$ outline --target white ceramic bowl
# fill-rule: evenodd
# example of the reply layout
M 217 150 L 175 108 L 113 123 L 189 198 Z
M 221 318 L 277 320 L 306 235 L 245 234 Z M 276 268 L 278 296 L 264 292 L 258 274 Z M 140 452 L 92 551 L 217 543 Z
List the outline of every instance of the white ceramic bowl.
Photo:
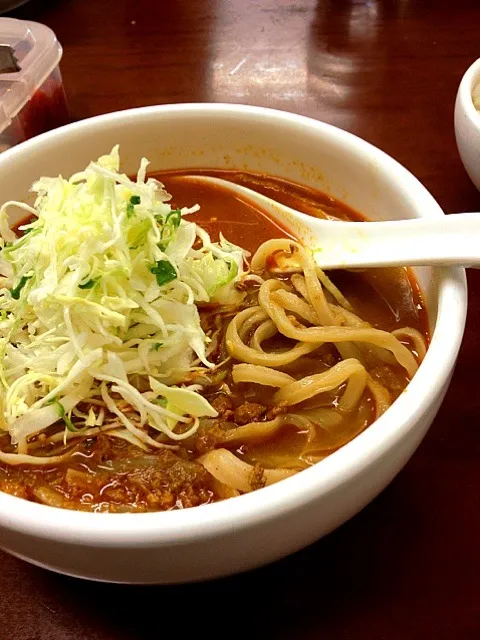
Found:
M 137 583 L 172 583 L 212 578 L 253 568 L 294 552 L 330 532 L 360 510 L 382 490 L 402 468 L 425 435 L 441 403 L 451 376 L 463 333 L 467 302 L 464 270 L 459 269 L 416 270 L 426 299 L 433 336 L 428 354 L 407 390 L 375 424 L 325 461 L 283 482 L 234 499 L 177 512 L 138 514 L 96 514 L 66 511 L 28 502 L 0 493 L 0 546 L 19 557 L 52 570 L 91 579 Z M 443 216 L 442 210 L 422 185 L 397 162 L 359 138 L 321 122 L 283 112 L 237 105 L 200 104 L 150 107 L 101 116 L 50 132 L 0 155 L 0 200 L 24 198 L 30 183 L 40 175 L 71 174 L 119 142 L 127 173 L 136 170 L 141 154 L 152 159 L 152 169 L 196 167 L 244 168 L 284 177 L 324 190 L 373 219 Z
M 459 86 L 456 99 L 454 119 L 456 140 L 461 158 L 466 170 L 476 187 L 480 190 L 480 113 L 475 107 L 473 103 L 472 92 L 474 88 L 480 81 L 480 57 L 469 68 L 464 75 Z

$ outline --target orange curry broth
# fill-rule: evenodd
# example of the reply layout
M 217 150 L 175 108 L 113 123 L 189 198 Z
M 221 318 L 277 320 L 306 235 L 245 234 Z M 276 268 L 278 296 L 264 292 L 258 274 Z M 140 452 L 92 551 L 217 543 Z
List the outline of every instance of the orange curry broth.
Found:
M 196 506 L 218 499 L 209 474 L 194 459 L 209 444 L 205 438 L 189 442 L 176 453 L 157 451 L 147 454 L 124 442 L 103 436 L 83 442 L 74 461 L 52 468 L 14 467 L 0 466 L 0 489 L 27 499 L 66 508 L 96 511 L 152 511 Z M 214 185 L 201 185 L 183 180 L 183 176 L 202 173 L 221 177 L 247 186 L 305 213 L 320 217 L 332 216 L 344 220 L 364 220 L 359 214 L 322 193 L 284 180 L 243 172 L 232 172 L 215 170 L 172 171 L 154 174 L 172 195 L 171 207 L 200 205 L 201 210 L 189 217 L 205 228 L 215 240 L 220 232 L 229 240 L 253 253 L 263 241 L 276 237 L 288 237 L 288 233 L 259 210 Z M 428 319 L 420 290 L 411 270 L 402 268 L 372 269 L 364 272 L 332 271 L 328 274 L 349 300 L 357 314 L 375 327 L 390 331 L 407 325 L 420 331 L 428 343 Z M 255 446 L 239 446 L 234 452 L 253 464 L 278 457 L 278 450 L 293 451 L 299 447 L 300 437 L 295 429 L 285 428 L 279 436 Z M 259 388 L 248 393 L 234 386 L 232 390 L 233 409 L 246 399 L 268 403 L 271 391 Z M 371 423 L 373 411 L 367 408 L 362 424 L 356 426 L 351 438 Z M 315 361 L 311 358 L 302 374 L 315 373 Z M 8 435 L 0 436 L 0 444 L 4 450 L 10 450 Z

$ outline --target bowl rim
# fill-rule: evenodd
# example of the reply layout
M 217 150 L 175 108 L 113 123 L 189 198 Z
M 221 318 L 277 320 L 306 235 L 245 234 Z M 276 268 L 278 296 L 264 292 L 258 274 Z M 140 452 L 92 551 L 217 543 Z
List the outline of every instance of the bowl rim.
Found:
M 95 547 L 134 547 L 179 545 L 214 538 L 233 532 L 239 535 L 245 529 L 259 526 L 264 522 L 301 509 L 324 494 L 337 491 L 375 461 L 397 446 L 416 427 L 416 422 L 442 394 L 443 389 L 447 383 L 461 343 L 466 316 L 467 296 L 465 270 L 460 268 L 440 268 L 439 273 L 437 320 L 430 345 L 425 358 L 406 390 L 383 415 L 353 440 L 318 464 L 274 485 L 228 500 L 178 511 L 128 514 L 96 513 L 66 510 L 30 502 L 0 491 L 0 529 L 64 543 Z M 416 213 L 420 216 L 438 217 L 445 214 L 431 194 L 409 171 L 380 149 L 353 134 L 321 121 L 284 111 L 247 105 L 222 103 L 184 103 L 136 108 L 96 116 L 43 134 L 8 150 L 0 156 L 0 167 L 16 157 L 40 146 L 45 142 L 87 129 L 101 128 L 104 123 L 121 122 L 131 118 L 192 113 L 230 114 L 249 118 L 267 118 L 296 126 L 309 127 L 312 131 L 346 145 L 349 152 L 362 156 L 364 162 L 374 161 L 380 168 L 382 177 L 394 178 L 400 192 L 407 192 L 416 202 Z
M 465 115 L 471 122 L 474 126 L 480 130 L 480 111 L 477 110 L 473 102 L 472 92 L 474 87 L 474 83 L 480 83 L 480 58 L 479 58 L 473 62 L 464 74 L 460 82 L 458 90 L 458 99 L 463 109 Z

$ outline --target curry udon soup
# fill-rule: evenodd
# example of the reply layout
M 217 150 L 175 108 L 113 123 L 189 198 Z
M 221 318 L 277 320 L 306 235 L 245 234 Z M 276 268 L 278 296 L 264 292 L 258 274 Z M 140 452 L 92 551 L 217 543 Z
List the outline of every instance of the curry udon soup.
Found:
M 188 170 L 154 175 L 174 197 L 170 201 L 159 184 L 142 176 L 130 183 L 104 160 L 62 185 L 65 190 L 84 189 L 76 193 L 61 193 L 59 185 L 46 182 L 35 187 L 38 197 L 31 222 L 18 230 L 16 239 L 2 226 L 5 245 L 2 252 L 2 415 L 0 489 L 25 499 L 63 508 L 112 512 L 164 510 L 189 507 L 236 496 L 282 480 L 320 461 L 361 433 L 393 403 L 414 374 L 428 344 L 426 312 L 417 283 L 407 268 L 321 272 L 308 251 L 255 207 L 214 186 L 188 182 Z M 275 178 L 241 172 L 206 171 L 253 188 L 310 215 L 341 220 L 361 219 L 357 213 L 322 193 Z M 32 237 L 30 251 L 36 254 L 36 264 L 27 272 L 15 248 L 31 236 L 77 234 L 86 233 L 52 277 L 52 252 L 47 261 Z M 85 208 L 85 191 L 101 205 L 116 192 L 116 210 L 105 213 L 112 226 L 106 231 L 121 238 L 117 248 L 105 234 L 105 227 L 84 210 L 76 228 L 71 213 L 77 201 Z M 300 266 L 296 272 L 282 272 L 280 257 L 294 253 Z M 148 214 L 148 193 L 153 194 L 162 213 Z M 54 198 L 55 218 L 49 216 L 45 202 Z M 72 372 L 87 367 L 76 383 Z M 153 235 L 154 248 L 141 244 Z M 106 261 L 115 262 L 113 277 Z M 129 262 L 119 266 L 126 252 Z

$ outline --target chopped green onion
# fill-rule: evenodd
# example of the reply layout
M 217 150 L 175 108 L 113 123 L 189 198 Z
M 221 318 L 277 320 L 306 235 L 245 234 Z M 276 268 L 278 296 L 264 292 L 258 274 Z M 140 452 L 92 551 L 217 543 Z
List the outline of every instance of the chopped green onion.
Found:
M 22 276 L 17 286 L 10 290 L 12 298 L 16 300 L 18 300 L 20 297 L 21 290 L 23 289 L 27 282 L 33 276 Z
M 165 218 L 161 216 L 155 216 L 155 218 L 160 225 L 162 225 L 161 236 L 162 242 L 158 244 L 159 248 L 164 251 L 174 236 L 176 231 L 180 225 L 181 219 L 181 209 L 175 209 L 170 211 Z
M 66 427 L 70 432 L 79 432 L 83 430 L 78 428 L 74 426 L 69 416 L 66 414 L 64 406 L 55 398 L 48 404 L 52 404 L 56 407 L 59 417 L 63 419 Z
M 163 345 L 163 343 L 159 342 L 152 344 L 152 349 L 156 351 L 158 351 Z
M 155 275 L 158 285 L 161 286 L 166 284 L 176 279 L 177 278 L 177 274 L 172 264 L 167 260 L 158 260 L 154 266 L 150 267 L 150 272 Z
M 80 289 L 86 290 L 89 289 L 93 288 L 96 283 L 96 279 L 91 279 L 86 282 L 78 285 Z
M 134 215 L 135 211 L 134 206 L 140 204 L 141 200 L 140 196 L 136 195 L 132 195 L 127 206 L 127 218 L 131 218 Z
M 179 227 L 181 220 L 181 211 L 180 209 L 176 209 L 169 212 L 167 216 L 165 221 L 165 225 L 171 223 L 172 225 L 175 229 Z

